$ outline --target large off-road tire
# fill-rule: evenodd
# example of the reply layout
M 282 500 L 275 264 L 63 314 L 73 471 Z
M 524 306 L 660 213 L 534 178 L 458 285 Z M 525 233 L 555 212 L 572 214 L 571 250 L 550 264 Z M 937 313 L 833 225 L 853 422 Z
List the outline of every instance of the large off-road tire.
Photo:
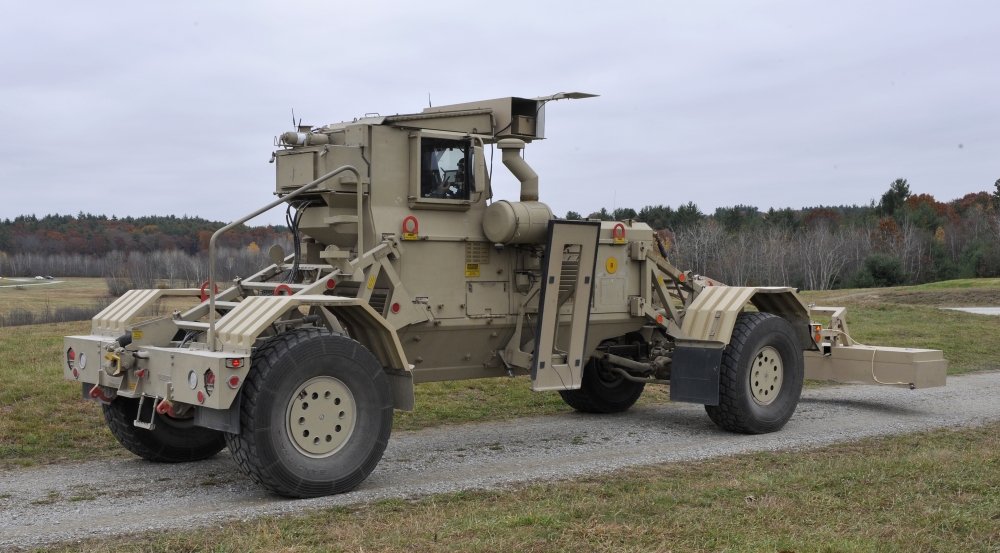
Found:
M 193 425 L 193 418 L 183 419 L 174 419 L 165 415 L 155 414 L 153 431 L 137 427 L 133 424 L 137 417 L 140 399 L 119 397 L 109 404 L 102 405 L 103 413 L 108 426 L 115 438 L 129 451 L 145 459 L 156 462 L 175 463 L 203 460 L 216 454 L 226 446 L 225 438 L 222 432 Z M 153 415 L 154 401 L 148 398 L 143 403 L 141 420 L 148 422 Z
M 298 329 L 272 337 L 256 350 L 242 391 L 240 434 L 226 434 L 227 443 L 239 467 L 258 484 L 277 494 L 290 497 L 313 497 L 347 492 L 360 484 L 373 470 L 381 458 L 390 437 L 393 415 L 392 397 L 387 375 L 376 358 L 359 343 L 347 337 L 321 329 Z
M 595 358 L 591 358 L 584 368 L 580 388 L 575 390 L 564 390 L 559 392 L 563 400 L 577 411 L 588 413 L 598 413 L 602 414 L 623 412 L 631 407 L 642 394 L 645 384 L 627 380 L 619 375 L 610 372 L 604 362 Z
M 751 312 L 739 314 L 729 343 L 725 349 L 720 369 L 720 400 L 718 406 L 705 406 L 708 415 L 715 424 L 728 431 L 750 434 L 770 433 L 781 429 L 794 413 L 800 398 L 804 377 L 804 362 L 801 344 L 794 329 L 786 319 L 767 313 Z

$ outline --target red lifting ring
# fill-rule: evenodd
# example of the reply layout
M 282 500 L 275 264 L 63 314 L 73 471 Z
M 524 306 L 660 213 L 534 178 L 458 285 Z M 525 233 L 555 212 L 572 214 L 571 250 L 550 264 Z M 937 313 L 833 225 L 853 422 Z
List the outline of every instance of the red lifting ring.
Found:
M 411 234 L 418 234 L 418 222 L 415 216 L 407 216 L 403 221 L 402 225 L 402 229 L 404 233 Z M 413 229 L 409 230 L 406 225 L 410 222 L 414 223 L 413 224 Z
M 286 284 L 280 284 L 275 288 L 274 292 L 274 296 L 288 296 L 293 295 L 292 289 Z
M 210 281 L 206 281 L 201 285 L 200 292 L 200 298 L 202 302 L 209 300 L 210 296 L 206 291 L 210 284 Z M 216 297 L 219 293 L 219 289 L 216 283 L 214 287 Z
M 625 227 L 623 223 L 617 223 L 613 228 L 613 238 L 617 240 L 625 238 Z

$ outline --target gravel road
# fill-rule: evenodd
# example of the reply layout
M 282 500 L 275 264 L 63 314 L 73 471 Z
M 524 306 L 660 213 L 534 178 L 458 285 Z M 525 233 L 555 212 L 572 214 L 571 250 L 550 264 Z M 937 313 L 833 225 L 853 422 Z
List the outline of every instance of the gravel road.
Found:
M 612 471 L 623 467 L 704 458 L 752 451 L 808 448 L 872 436 L 906 433 L 941 427 L 973 426 L 1000 420 L 1000 372 L 951 377 L 947 387 L 913 391 L 899 388 L 847 386 L 806 390 L 796 414 L 782 432 L 760 436 L 733 435 L 717 430 L 699 405 L 674 404 L 640 407 L 620 415 L 598 416 L 571 414 L 395 433 L 378 468 L 356 491 L 338 496 L 306 500 L 287 500 L 263 492 L 239 472 L 226 452 L 206 462 L 178 465 L 158 465 L 135 459 L 65 464 L 0 472 L 0 548 L 15 548 L 101 535 L 134 533 L 158 529 L 188 529 L 227 520 L 296 513 L 312 509 L 365 502 L 386 498 L 406 498 L 464 489 L 501 487 L 517 483 L 561 479 Z

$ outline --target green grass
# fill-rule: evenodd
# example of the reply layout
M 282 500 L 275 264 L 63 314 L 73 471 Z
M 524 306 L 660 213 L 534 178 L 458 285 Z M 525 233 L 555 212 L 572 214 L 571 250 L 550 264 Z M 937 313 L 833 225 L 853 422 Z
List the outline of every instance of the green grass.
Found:
M 977 279 L 960 279 L 930 283 L 915 286 L 903 287 L 903 289 L 920 290 L 962 289 L 965 288 L 991 288 L 1000 287 L 1000 278 L 981 278 Z
M 58 551 L 106 552 L 247 551 L 582 551 L 871 552 L 998 551 L 1000 536 L 1000 424 L 988 427 L 868 440 L 809 451 L 748 454 L 693 463 L 676 463 L 622 471 L 616 475 L 524 487 L 515 491 L 467 492 L 435 496 L 418 501 L 390 500 L 359 507 L 331 509 L 295 517 L 273 517 L 200 529 L 65 544 Z
M 63 459 L 80 459 L 126 454 L 107 430 L 98 404 L 81 400 L 81 387 L 78 383 L 63 381 L 61 370 L 62 336 L 89 332 L 90 321 L 32 326 L 0 328 L 0 466 L 25 465 Z

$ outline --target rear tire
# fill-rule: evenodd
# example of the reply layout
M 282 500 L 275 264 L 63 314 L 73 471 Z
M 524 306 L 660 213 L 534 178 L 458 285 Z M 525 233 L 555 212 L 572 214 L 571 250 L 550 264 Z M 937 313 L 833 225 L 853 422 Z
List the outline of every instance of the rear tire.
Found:
M 193 418 L 185 419 L 173 419 L 165 415 L 155 414 L 153 431 L 137 427 L 133 424 L 137 417 L 140 400 L 136 398 L 127 398 L 119 396 L 109 404 L 102 404 L 103 414 L 110 430 L 117 440 L 129 451 L 145 459 L 156 462 L 173 463 L 197 461 L 212 457 L 227 445 L 222 432 L 193 425 Z M 143 403 L 143 412 L 140 419 L 148 422 L 153 414 L 154 401 L 148 397 Z
M 718 406 L 704 406 L 711 420 L 725 430 L 748 434 L 770 433 L 781 429 L 793 415 L 800 397 L 804 378 L 804 362 L 801 345 L 794 329 L 786 319 L 767 313 L 747 312 L 738 315 L 731 339 L 724 352 L 720 372 L 720 400 Z
M 225 434 L 236 464 L 255 482 L 279 495 L 304 498 L 342 493 L 353 489 L 369 475 L 381 458 L 390 437 L 393 415 L 392 398 L 387 376 L 377 359 L 357 341 L 322 329 L 297 329 L 271 338 L 256 350 L 242 392 L 240 434 Z
M 619 375 L 610 372 L 605 362 L 592 357 L 583 369 L 581 388 L 574 390 L 564 390 L 558 391 L 562 398 L 568 405 L 581 412 L 606 414 L 626 411 L 636 402 L 643 392 L 645 383 L 629 381 Z

